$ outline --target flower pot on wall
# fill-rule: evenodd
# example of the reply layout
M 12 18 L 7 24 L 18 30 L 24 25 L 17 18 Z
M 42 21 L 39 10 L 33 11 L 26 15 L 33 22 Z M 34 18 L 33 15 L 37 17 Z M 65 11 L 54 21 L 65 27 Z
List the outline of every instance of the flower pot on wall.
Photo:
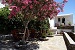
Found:
M 71 26 L 71 22 L 69 22 L 68 25 Z
M 48 30 L 47 37 L 54 37 L 54 34 L 51 29 L 51 31 L 49 30 Z

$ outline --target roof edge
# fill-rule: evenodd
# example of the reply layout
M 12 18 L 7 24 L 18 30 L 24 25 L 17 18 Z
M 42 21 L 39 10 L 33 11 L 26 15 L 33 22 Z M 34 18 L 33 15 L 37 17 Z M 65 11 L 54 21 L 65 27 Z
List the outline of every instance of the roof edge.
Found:
M 59 16 L 64 16 L 73 15 L 73 13 L 69 13 L 71 14 L 66 14 L 56 15 Z

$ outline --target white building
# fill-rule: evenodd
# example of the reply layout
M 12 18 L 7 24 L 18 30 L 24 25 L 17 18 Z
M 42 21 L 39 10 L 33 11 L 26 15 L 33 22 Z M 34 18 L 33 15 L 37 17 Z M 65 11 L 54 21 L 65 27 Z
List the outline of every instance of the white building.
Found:
M 54 18 L 54 23 L 57 24 L 61 25 L 64 24 L 66 26 L 70 25 L 69 24 L 73 25 L 73 14 L 65 14 L 63 15 L 58 15 L 58 16 Z
M 59 32 L 61 31 L 61 29 L 56 29 L 58 28 L 54 26 L 62 26 L 60 25 L 65 26 L 70 26 L 68 25 L 73 26 L 73 14 L 64 14 L 62 15 L 56 15 L 58 16 L 50 20 L 49 18 L 50 26 L 50 28 L 53 30 L 55 30 Z M 71 31 L 70 29 L 64 29 L 62 30 L 72 32 Z

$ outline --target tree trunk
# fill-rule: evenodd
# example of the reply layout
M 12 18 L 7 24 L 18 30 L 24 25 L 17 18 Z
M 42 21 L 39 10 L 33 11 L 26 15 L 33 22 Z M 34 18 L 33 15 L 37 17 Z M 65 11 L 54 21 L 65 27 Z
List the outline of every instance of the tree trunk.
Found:
M 22 41 L 24 41 L 26 36 L 26 29 L 28 29 L 28 25 L 29 21 L 27 21 L 26 25 L 25 23 L 25 28 L 23 38 L 22 36 Z M 29 32 L 28 33 L 29 35 Z M 27 36 L 27 38 L 28 38 L 28 37 Z

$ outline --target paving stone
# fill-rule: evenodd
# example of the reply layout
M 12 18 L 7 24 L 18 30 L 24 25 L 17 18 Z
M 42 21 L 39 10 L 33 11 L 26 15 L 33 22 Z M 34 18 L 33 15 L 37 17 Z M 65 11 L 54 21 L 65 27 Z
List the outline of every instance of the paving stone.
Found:
M 48 41 L 38 42 L 40 47 L 39 50 L 67 50 L 63 37 L 64 36 L 55 36 L 53 37 L 49 37 L 46 39 L 50 39 Z

